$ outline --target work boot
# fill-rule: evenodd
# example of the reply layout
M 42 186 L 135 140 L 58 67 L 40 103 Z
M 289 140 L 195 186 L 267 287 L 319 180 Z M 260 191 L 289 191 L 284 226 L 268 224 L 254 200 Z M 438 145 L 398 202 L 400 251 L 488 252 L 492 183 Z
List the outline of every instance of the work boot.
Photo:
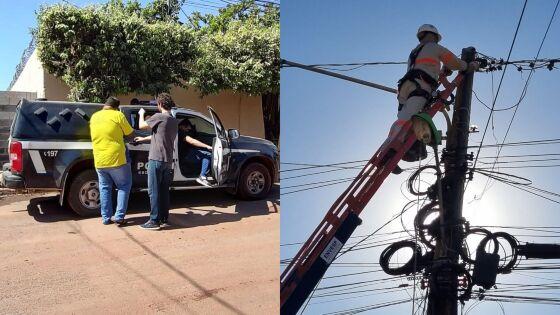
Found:
M 426 145 L 423 143 L 417 140 L 412 146 L 405 154 L 402 159 L 403 160 L 407 162 L 413 162 L 423 160 L 427 158 L 427 152 Z
M 380 163 L 380 165 L 383 165 L 389 161 L 396 153 L 393 149 L 390 149 L 386 154 L 383 159 Z M 394 169 L 390 172 L 396 175 L 401 174 L 403 171 L 397 164 Z

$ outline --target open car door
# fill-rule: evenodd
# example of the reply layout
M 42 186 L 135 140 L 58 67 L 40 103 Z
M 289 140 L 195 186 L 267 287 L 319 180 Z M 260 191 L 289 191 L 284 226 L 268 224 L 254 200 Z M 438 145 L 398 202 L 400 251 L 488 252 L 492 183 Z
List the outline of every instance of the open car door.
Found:
M 227 174 L 229 167 L 229 162 L 230 152 L 228 136 L 226 131 L 218 116 L 212 108 L 208 107 L 214 125 L 216 136 L 213 141 L 212 152 L 212 171 L 217 185 L 221 185 L 224 184 L 227 178 Z

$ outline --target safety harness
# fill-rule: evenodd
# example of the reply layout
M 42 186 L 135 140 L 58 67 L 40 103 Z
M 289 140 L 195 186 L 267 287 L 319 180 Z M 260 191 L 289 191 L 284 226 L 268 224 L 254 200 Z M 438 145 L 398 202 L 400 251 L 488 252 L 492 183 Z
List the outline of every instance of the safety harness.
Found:
M 425 44 L 422 44 L 412 51 L 409 57 L 407 73 L 398 81 L 398 90 L 400 91 L 401 87 L 406 81 L 410 81 L 414 83 L 416 87 L 407 97 L 418 96 L 425 98 L 426 100 L 430 100 L 432 96 L 429 92 L 421 88 L 420 84 L 415 79 L 420 79 L 428 83 L 432 88 L 432 90 L 436 90 L 439 84 L 440 83 L 423 70 L 414 68 L 415 63 L 420 51 L 424 48 Z M 402 104 L 399 105 L 399 111 L 402 107 Z

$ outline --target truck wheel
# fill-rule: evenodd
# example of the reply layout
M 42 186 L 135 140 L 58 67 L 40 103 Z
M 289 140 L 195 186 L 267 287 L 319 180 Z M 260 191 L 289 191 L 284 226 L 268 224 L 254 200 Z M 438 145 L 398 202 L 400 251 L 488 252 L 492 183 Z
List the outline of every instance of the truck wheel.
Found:
M 93 170 L 87 170 L 78 174 L 69 185 L 69 188 L 67 200 L 70 208 L 80 216 L 100 216 L 100 197 L 97 173 Z
M 271 176 L 267 168 L 263 164 L 254 162 L 247 165 L 242 171 L 238 182 L 239 184 L 237 191 L 237 196 L 241 199 L 255 200 L 264 198 L 269 193 L 272 183 Z

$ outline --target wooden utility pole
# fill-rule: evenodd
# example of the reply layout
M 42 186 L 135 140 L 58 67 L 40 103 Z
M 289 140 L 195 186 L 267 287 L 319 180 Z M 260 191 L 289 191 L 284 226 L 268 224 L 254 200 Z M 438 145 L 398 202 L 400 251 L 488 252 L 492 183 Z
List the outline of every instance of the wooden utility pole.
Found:
M 448 129 L 445 153 L 442 159 L 445 166 L 445 176 L 442 180 L 443 202 L 443 207 L 440 211 L 441 234 L 437 241 L 436 248 L 440 249 L 440 255 L 436 254 L 432 270 L 437 270 L 437 276 L 432 276 L 429 283 L 430 289 L 428 305 L 428 315 L 457 315 L 458 311 L 457 299 L 458 285 L 458 271 L 453 266 L 459 262 L 459 253 L 463 244 L 462 210 L 464 187 L 466 178 L 468 157 L 467 151 L 470 121 L 472 90 L 474 72 L 465 73 L 462 83 L 458 87 L 454 110 L 451 130 Z M 475 60 L 476 51 L 474 47 L 467 47 L 462 50 L 461 59 L 468 63 Z

